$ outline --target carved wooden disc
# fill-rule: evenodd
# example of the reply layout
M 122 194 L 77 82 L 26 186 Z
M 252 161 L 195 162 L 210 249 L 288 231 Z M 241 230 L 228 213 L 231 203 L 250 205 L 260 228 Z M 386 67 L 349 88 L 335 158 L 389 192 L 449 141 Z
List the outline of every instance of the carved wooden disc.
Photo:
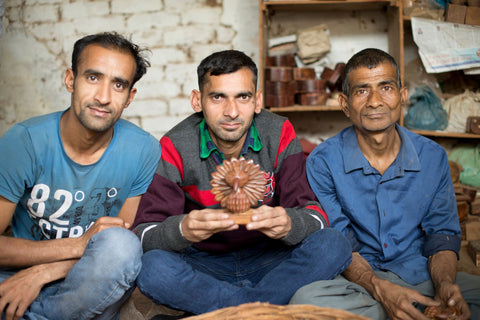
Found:
M 236 214 L 245 212 L 253 206 L 256 206 L 259 200 L 263 199 L 266 183 L 265 172 L 260 170 L 260 166 L 253 163 L 253 160 L 246 160 L 242 157 L 239 159 L 233 158 L 230 160 L 225 160 L 222 165 L 217 166 L 217 171 L 211 174 L 212 178 L 210 182 L 212 186 L 211 193 L 215 195 L 215 200 L 220 202 L 221 207 L 226 208 L 231 212 Z

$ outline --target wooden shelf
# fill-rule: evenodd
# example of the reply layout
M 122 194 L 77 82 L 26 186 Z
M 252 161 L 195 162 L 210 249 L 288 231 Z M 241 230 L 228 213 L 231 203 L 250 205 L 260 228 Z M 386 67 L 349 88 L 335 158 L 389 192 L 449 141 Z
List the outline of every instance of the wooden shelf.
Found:
M 473 139 L 480 139 L 480 134 L 463 133 L 451 132 L 437 131 L 417 130 L 410 130 L 416 133 L 424 136 L 439 137 L 452 138 Z
M 278 0 L 276 1 L 264 1 L 261 5 L 262 10 L 269 8 L 286 11 L 287 10 L 309 10 L 313 9 L 326 10 L 359 10 L 380 8 L 386 6 L 392 6 L 396 4 L 395 0 L 389 1 L 391 0 L 325 0 L 295 1 L 286 1 Z
M 282 107 L 272 108 L 268 108 L 266 109 L 272 112 L 299 112 L 320 111 L 341 111 L 341 107 L 339 106 L 309 106 L 293 105 L 295 106 Z

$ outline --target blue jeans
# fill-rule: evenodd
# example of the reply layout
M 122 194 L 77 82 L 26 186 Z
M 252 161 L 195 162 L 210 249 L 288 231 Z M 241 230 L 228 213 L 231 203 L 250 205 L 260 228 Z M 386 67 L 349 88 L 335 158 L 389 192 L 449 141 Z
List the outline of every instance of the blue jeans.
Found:
M 24 319 L 36 320 L 95 319 L 114 319 L 118 318 L 120 308 L 122 303 L 126 300 L 133 290 L 136 278 L 141 267 L 141 258 L 142 252 L 139 240 L 131 231 L 120 228 L 109 228 L 98 233 L 91 238 L 82 257 L 69 272 L 65 279 L 46 285 L 24 314 Z M 16 272 L 0 271 L 0 282 L 4 280 Z M 4 312 L 1 319 L 5 317 Z
M 224 254 L 213 254 L 197 250 L 192 247 L 180 253 L 170 252 L 162 250 L 151 250 L 142 256 L 142 269 L 137 279 L 137 286 L 142 293 L 157 303 L 197 314 L 203 313 L 226 307 L 256 301 L 269 302 L 275 304 L 287 304 L 297 289 L 309 283 L 322 279 L 332 279 L 343 271 L 351 263 L 351 246 L 347 239 L 335 229 L 322 229 L 312 234 L 297 246 L 285 246 L 278 241 L 261 244 L 255 247 Z

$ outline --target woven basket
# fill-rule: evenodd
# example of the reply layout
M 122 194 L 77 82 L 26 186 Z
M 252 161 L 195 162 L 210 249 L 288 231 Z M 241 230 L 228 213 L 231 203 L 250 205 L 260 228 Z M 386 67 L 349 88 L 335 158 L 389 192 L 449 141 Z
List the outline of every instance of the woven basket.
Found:
M 190 320 L 277 320 L 362 320 L 371 320 L 368 318 L 353 314 L 343 310 L 327 308 L 323 308 L 310 305 L 273 305 L 266 303 L 255 302 L 243 304 L 235 307 L 230 307 L 195 316 L 184 318 Z

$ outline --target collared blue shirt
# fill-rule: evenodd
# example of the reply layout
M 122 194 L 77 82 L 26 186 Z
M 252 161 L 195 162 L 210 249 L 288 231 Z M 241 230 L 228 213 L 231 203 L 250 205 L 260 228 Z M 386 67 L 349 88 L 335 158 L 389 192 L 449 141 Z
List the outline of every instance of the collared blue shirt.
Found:
M 397 158 L 382 175 L 371 166 L 360 150 L 354 128 L 350 127 L 317 146 L 307 159 L 307 174 L 310 184 L 318 199 L 328 216 L 331 226 L 341 231 L 351 240 L 354 251 L 358 251 L 370 264 L 374 270 L 390 270 L 410 284 L 416 284 L 430 279 L 427 262 L 429 256 L 443 250 L 452 250 L 458 254 L 460 247 L 460 229 L 455 196 L 446 153 L 442 147 L 427 138 L 417 135 L 402 127 L 396 126 L 402 142 Z

